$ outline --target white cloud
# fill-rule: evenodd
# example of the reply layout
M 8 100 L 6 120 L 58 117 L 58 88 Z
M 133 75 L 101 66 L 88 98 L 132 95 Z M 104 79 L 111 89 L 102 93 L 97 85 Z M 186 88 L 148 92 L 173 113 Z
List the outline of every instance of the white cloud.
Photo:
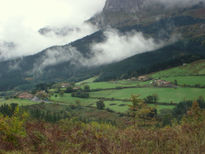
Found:
M 7 42 L 13 42 L 16 46 L 16 47 L 8 51 L 4 49 L 5 47 L 0 48 L 0 60 L 8 58 L 12 58 L 18 56 L 28 55 L 36 53 L 43 49 L 53 45 L 62 45 L 78 39 L 95 31 L 97 29 L 82 23 L 88 19 L 96 13 L 102 10 L 105 0 L 67 0 L 4 0 L 0 0 L 0 43 Z M 79 31 L 74 31 L 67 36 L 63 37 L 58 37 L 54 35 L 50 37 L 46 37 L 39 34 L 38 31 L 40 28 L 47 27 L 46 26 L 57 27 L 59 28 L 67 26 L 72 27 L 76 27 L 82 29 Z
M 165 44 L 164 42 L 160 42 L 156 43 L 153 38 L 145 38 L 142 33 L 134 31 L 129 32 L 125 34 L 123 34 L 118 31 L 114 29 L 110 29 L 106 31 L 105 30 L 104 35 L 106 39 L 104 42 L 99 43 L 95 43 L 91 45 L 91 51 L 93 52 L 94 56 L 89 61 L 88 65 L 97 65 L 108 64 L 114 62 L 120 61 L 129 57 L 145 52 L 151 51 L 161 47 Z
M 69 62 L 74 65 L 79 65 L 88 67 L 93 66 L 97 66 L 111 63 L 120 61 L 127 58 L 135 55 L 138 54 L 150 51 L 157 49 L 177 40 L 178 36 L 174 36 L 165 42 L 163 41 L 157 41 L 157 42 L 152 38 L 145 38 L 142 33 L 141 33 L 134 31 L 123 34 L 121 33 L 117 30 L 113 29 L 110 29 L 104 32 L 105 40 L 105 41 L 98 43 L 91 43 L 90 46 L 90 51 L 92 56 L 90 58 L 86 58 L 75 48 L 71 46 L 70 46 L 66 48 L 58 47 L 54 49 L 48 50 L 46 51 L 44 56 L 35 63 L 33 71 L 34 73 L 42 72 L 46 67 L 66 62 Z
M 70 46 L 66 49 L 61 47 L 59 47 L 55 49 L 51 49 L 47 50 L 41 58 L 37 60 L 32 71 L 33 72 L 37 73 L 39 72 L 41 73 L 46 67 L 51 66 L 62 63 L 67 62 L 69 61 L 71 64 L 75 64 L 79 62 L 81 60 L 85 60 L 79 51 L 77 51 L 75 47 Z

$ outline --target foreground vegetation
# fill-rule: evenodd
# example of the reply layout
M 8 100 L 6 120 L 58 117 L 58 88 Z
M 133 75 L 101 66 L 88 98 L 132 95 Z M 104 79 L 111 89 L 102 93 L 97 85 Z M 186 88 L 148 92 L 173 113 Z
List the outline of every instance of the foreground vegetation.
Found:
M 67 118 L 56 123 L 51 123 L 44 121 L 37 121 L 29 116 L 21 109 L 17 108 L 14 110 L 10 110 L 13 115 L 6 116 L 6 113 L 0 116 L 0 152 L 3 153 L 68 153 L 100 153 L 104 154 L 115 153 L 179 153 L 185 154 L 190 153 L 201 153 L 205 152 L 205 114 L 204 110 L 200 108 L 198 103 L 195 101 L 183 116 L 180 121 L 176 122 L 172 118 L 172 123 L 164 126 L 162 124 L 162 119 L 155 115 L 153 108 L 147 106 L 142 100 L 135 96 L 132 96 L 132 104 L 130 108 L 129 118 L 120 126 L 107 123 L 93 122 L 83 122 L 74 118 Z
M 149 75 L 151 80 L 145 81 L 140 81 L 135 78 L 131 79 L 105 82 L 94 82 L 98 76 L 76 83 L 68 83 L 38 84 L 36 88 L 30 91 L 30 95 L 39 99 L 19 99 L 15 91 L 8 93 L 1 93 L 0 106 L 0 153 L 84 153 L 100 153 L 104 154 L 115 153 L 183 153 L 205 153 L 205 101 L 203 97 L 205 96 L 205 81 L 203 77 L 203 60 L 192 64 L 188 64 L 183 66 L 155 73 Z M 152 82 L 159 79 L 171 82 L 171 86 L 166 87 L 153 85 Z

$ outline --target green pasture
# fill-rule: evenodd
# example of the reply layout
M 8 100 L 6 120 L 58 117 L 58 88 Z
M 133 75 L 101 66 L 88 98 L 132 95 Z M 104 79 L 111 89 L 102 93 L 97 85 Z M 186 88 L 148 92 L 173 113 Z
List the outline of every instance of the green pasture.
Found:
M 20 106 L 26 106 L 35 104 L 39 104 L 38 103 L 30 100 L 22 99 L 7 99 L 9 100 L 4 99 L 0 99 L 0 105 L 6 104 L 10 104 L 15 103 L 19 105 Z
M 179 85 L 192 85 L 190 86 L 199 85 L 204 86 L 205 84 L 205 76 L 180 76 L 176 77 L 169 77 L 161 78 L 161 79 L 172 82 L 173 84 L 176 79 L 178 84 Z
M 201 75 L 205 75 L 205 60 L 200 60 L 189 64 L 185 64 L 185 65 L 169 69 L 154 73 L 153 72 L 150 76 L 154 78 L 170 77 L 177 76 L 190 76 Z
M 97 100 L 98 99 L 83 98 L 72 97 L 71 94 L 68 94 L 66 93 L 62 96 L 60 96 L 56 94 L 57 96 L 56 98 L 55 95 L 54 95 L 50 97 L 50 101 L 52 101 L 66 104 L 70 105 L 72 104 L 76 104 L 76 101 L 80 101 L 80 102 L 82 106 L 93 105 Z
M 90 83 L 95 81 L 98 77 L 99 76 L 94 76 L 94 77 L 81 81 L 76 83 L 76 85 L 80 85 Z
M 136 81 L 128 80 L 119 80 L 121 81 L 116 81 L 100 82 L 92 82 L 85 84 L 90 86 L 90 89 L 104 89 L 111 88 L 126 87 L 139 86 L 143 86 L 149 84 L 149 81 L 145 82 Z M 81 85 L 82 87 L 85 85 Z
M 90 95 L 92 97 L 100 97 L 111 98 L 124 99 L 128 99 L 132 96 L 130 95 L 140 95 L 141 98 L 145 98 L 145 97 L 150 95 L 157 94 L 159 97 L 159 102 L 172 102 L 177 103 L 184 100 L 194 100 L 201 96 L 205 97 L 205 89 L 191 88 L 150 88 L 129 88 L 131 89 L 112 90 L 108 90 L 96 92 L 91 92 Z
M 79 101 L 81 106 L 89 106 L 96 107 L 96 102 L 99 100 L 97 99 L 83 98 L 79 98 L 73 97 L 69 94 L 64 94 L 63 96 L 59 96 L 57 97 L 53 96 L 49 99 L 52 101 L 61 103 L 69 105 L 75 105 L 77 100 L 78 101 Z M 127 112 L 129 107 L 127 106 L 132 104 L 131 102 L 115 101 L 104 101 L 105 107 L 105 109 L 109 108 L 115 112 L 123 113 Z M 159 110 L 163 108 L 168 108 L 170 109 L 174 107 L 175 106 L 158 105 L 156 106 L 152 106 L 155 107 Z M 105 97 L 107 96 L 102 96 Z

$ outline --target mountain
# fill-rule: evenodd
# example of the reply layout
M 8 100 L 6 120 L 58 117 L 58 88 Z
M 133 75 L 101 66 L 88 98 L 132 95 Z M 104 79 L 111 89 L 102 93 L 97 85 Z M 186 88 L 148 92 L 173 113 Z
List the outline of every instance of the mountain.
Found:
M 6 90 L 17 86 L 21 88 L 30 88 L 36 84 L 43 82 L 70 81 L 79 81 L 99 74 L 98 80 L 108 80 L 126 78 L 133 76 L 136 76 L 153 72 L 181 65 L 205 58 L 205 15 L 200 13 L 205 10 L 204 5 L 195 5 L 191 7 L 180 9 L 181 13 L 177 10 L 174 15 L 172 9 L 168 9 L 168 13 L 162 12 L 161 17 L 152 19 L 153 18 L 144 14 L 145 5 L 144 1 L 131 1 L 123 5 L 125 1 L 112 0 L 108 0 L 102 13 L 104 17 L 111 19 L 119 15 L 120 19 L 116 18 L 116 22 L 113 22 L 113 27 L 117 28 L 122 35 L 128 32 L 133 34 L 133 30 L 144 34 L 142 35 L 147 38 L 151 37 L 154 38 L 155 42 L 162 40 L 165 42 L 171 38 L 175 34 L 179 34 L 181 35 L 180 39 L 176 39 L 173 43 L 156 50 L 135 55 L 124 60 L 99 66 L 98 65 L 90 66 L 86 65 L 87 61 L 96 54 L 91 51 L 90 47 L 93 42 L 100 43 L 106 41 L 106 37 L 104 35 L 104 29 L 83 38 L 62 46 L 53 46 L 42 51 L 37 54 L 2 62 L 0 62 L 0 90 Z M 141 18 L 142 21 L 133 19 L 133 13 L 138 17 L 143 14 L 147 18 Z M 57 29 L 42 29 L 43 34 L 52 31 L 59 33 Z M 121 15 L 127 11 L 131 18 Z M 109 12 L 118 12 L 115 14 L 109 14 Z M 109 22 L 105 22 L 106 26 L 110 24 Z M 95 16 L 91 21 L 98 18 Z M 133 9 L 127 9 L 132 6 L 133 6 Z M 139 15 L 136 12 L 143 12 Z M 124 20 L 129 19 L 130 22 Z M 123 25 L 121 21 L 125 21 Z
M 189 15 L 195 17 L 205 18 L 204 9 L 205 1 L 203 0 L 186 0 L 182 1 L 178 0 L 173 1 L 161 0 L 125 0 L 127 1 L 121 0 L 107 0 L 104 7 L 103 11 L 92 18 L 88 21 L 103 28 L 104 28 L 108 26 L 117 27 L 129 26 L 137 24 L 148 24 L 167 17 L 183 15 Z
M 141 10 L 144 0 L 130 0 L 126 1 L 122 0 L 107 0 L 104 7 L 103 12 L 109 11 L 112 12 L 117 12 L 121 11 L 130 12 L 136 12 L 140 10 Z

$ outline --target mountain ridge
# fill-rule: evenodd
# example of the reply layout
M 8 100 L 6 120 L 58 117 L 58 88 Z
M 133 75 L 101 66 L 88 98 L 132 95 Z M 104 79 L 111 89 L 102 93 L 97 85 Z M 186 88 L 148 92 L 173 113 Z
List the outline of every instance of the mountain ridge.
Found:
M 182 65 L 184 61 L 187 63 L 204 58 L 205 32 L 204 28 L 205 24 L 205 18 L 198 18 L 188 15 L 177 15 L 160 18 L 149 23 L 129 24 L 125 27 L 120 25 L 117 29 L 123 34 L 135 31 L 143 33 L 144 37 L 150 37 L 156 40 L 168 40 L 174 34 L 182 34 L 181 39 L 171 45 L 166 46 L 154 51 L 133 56 L 122 61 L 107 65 L 87 67 L 79 64 L 84 62 L 78 60 L 74 65 L 73 61 L 68 60 L 74 51 L 71 51 L 72 47 L 76 49 L 83 58 L 91 58 L 95 53 L 90 52 L 90 46 L 93 42 L 102 43 L 106 39 L 103 34 L 105 29 L 102 29 L 88 36 L 62 46 L 56 46 L 50 47 L 42 51 L 37 54 L 3 62 L 0 62 L 0 90 L 10 89 L 16 86 L 22 85 L 23 88 L 29 88 L 34 85 L 41 82 L 72 81 L 77 81 L 91 77 L 96 75 L 100 75 L 98 80 L 110 80 L 120 78 L 126 78 L 135 75 L 135 76 L 140 75 L 161 69 L 164 69 L 178 65 Z M 35 72 L 34 66 L 38 69 L 42 67 L 39 63 L 45 64 L 43 60 L 49 60 L 48 54 L 53 51 L 56 51 L 52 53 L 51 62 L 49 61 L 50 65 L 43 66 L 43 70 Z M 66 59 L 52 59 L 53 58 L 59 57 L 59 55 Z M 201 6 L 194 9 L 195 10 L 201 9 Z

